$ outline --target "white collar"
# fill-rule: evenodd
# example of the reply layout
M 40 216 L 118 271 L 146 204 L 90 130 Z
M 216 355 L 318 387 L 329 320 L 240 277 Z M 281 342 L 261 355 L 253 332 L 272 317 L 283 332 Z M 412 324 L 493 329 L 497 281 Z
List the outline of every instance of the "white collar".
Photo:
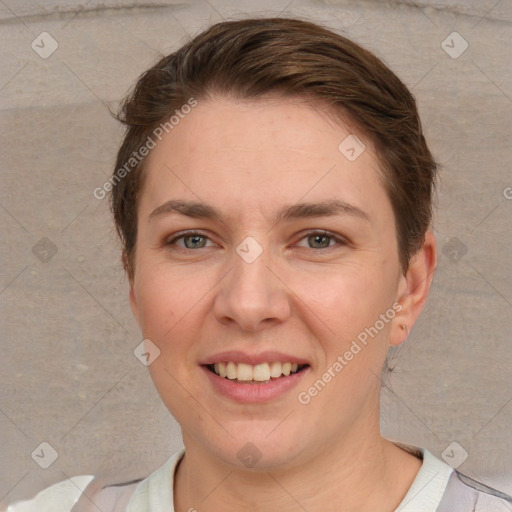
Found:
M 423 448 L 408 447 L 421 453 L 423 459 L 423 463 L 409 490 L 394 512 L 436 512 L 445 490 L 453 469 L 448 465 Z M 130 501 L 126 512 L 174 512 L 174 506 L 173 487 L 175 470 L 185 451 L 183 447 L 173 455 L 166 463 L 138 485 Z
M 438 508 L 453 470 L 450 466 L 436 457 L 425 448 L 410 447 L 421 452 L 423 460 L 423 463 L 420 469 L 407 493 L 394 512 L 435 512 Z

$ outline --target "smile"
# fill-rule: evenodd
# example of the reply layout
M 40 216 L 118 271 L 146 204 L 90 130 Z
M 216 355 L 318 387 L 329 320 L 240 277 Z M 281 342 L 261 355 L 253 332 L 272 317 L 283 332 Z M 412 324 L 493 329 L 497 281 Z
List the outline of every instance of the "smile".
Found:
M 283 363 L 276 361 L 270 363 L 266 362 L 259 364 L 253 365 L 229 361 L 206 365 L 210 371 L 223 378 L 240 383 L 250 384 L 251 383 L 267 383 L 273 380 L 292 375 L 304 370 L 309 365 L 286 362 Z

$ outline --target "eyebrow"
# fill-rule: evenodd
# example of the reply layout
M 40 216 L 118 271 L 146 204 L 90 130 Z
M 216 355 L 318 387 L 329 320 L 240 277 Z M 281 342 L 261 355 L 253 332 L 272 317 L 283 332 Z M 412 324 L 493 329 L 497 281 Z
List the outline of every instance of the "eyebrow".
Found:
M 316 203 L 299 203 L 283 208 L 276 216 L 276 222 L 300 218 L 331 216 L 342 214 L 358 217 L 366 221 L 370 220 L 368 214 L 359 208 L 343 201 L 334 199 Z M 201 218 L 219 221 L 222 221 L 222 215 L 216 208 L 206 203 L 190 201 L 176 200 L 170 200 L 153 210 L 149 217 L 151 219 L 163 216 L 163 215 L 176 213 L 193 218 Z

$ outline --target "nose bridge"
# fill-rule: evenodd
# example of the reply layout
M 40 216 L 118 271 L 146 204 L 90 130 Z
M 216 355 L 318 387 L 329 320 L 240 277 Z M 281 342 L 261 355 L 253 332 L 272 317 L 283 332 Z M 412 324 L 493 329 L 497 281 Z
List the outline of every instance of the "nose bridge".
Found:
M 269 250 L 263 250 L 263 246 L 255 247 L 253 242 L 249 241 L 240 244 L 236 249 L 236 255 L 233 256 L 233 261 L 232 286 L 235 293 L 243 291 L 253 291 L 255 295 L 267 295 L 272 284 L 269 282 L 271 274 L 269 268 L 272 264 Z
M 284 285 L 276 277 L 271 269 L 275 266 L 271 252 L 258 243 L 253 237 L 248 237 L 237 246 L 231 259 L 232 269 L 227 279 L 223 280 L 221 289 L 216 299 L 215 312 L 219 321 L 225 322 L 229 320 L 234 321 L 244 330 L 257 330 L 271 321 L 276 322 L 284 320 L 289 313 L 290 308 Z

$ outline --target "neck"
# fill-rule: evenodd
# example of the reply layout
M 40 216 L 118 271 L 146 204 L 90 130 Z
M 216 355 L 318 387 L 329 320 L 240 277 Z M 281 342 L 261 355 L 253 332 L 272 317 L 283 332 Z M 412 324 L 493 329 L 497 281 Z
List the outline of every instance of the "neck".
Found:
M 178 468 L 175 481 L 175 512 L 187 512 L 196 510 L 202 512 L 237 512 L 241 509 L 256 512 L 279 510 L 283 512 L 324 512 L 328 511 L 347 512 L 370 510 L 377 512 L 393 512 L 407 492 L 421 466 L 421 461 L 382 437 L 377 426 L 369 422 L 366 420 L 346 434 L 317 447 L 310 456 L 300 456 L 284 470 L 275 468 L 243 469 L 227 464 L 184 436 L 186 455 Z

